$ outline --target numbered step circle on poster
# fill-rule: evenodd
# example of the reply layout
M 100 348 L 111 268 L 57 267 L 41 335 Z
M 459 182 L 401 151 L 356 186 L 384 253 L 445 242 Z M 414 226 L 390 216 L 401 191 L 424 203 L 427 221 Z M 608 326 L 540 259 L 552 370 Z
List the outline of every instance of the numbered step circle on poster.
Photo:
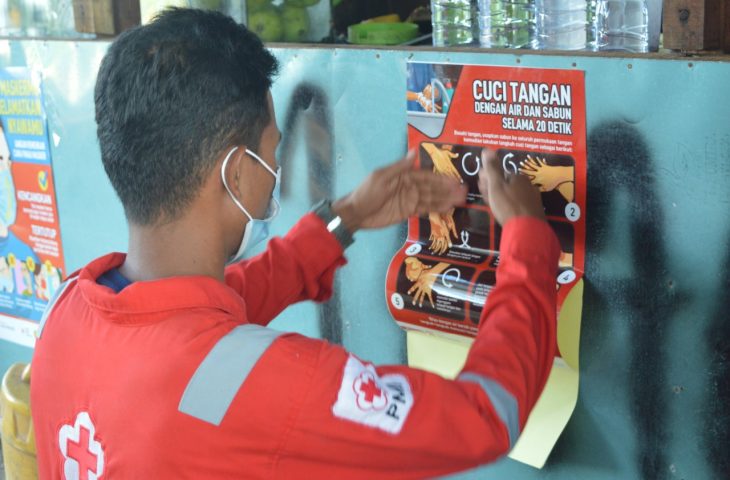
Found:
M 405 252 L 407 255 L 412 256 L 417 254 L 421 252 L 422 248 L 421 244 L 415 243 L 417 244 L 413 244 L 406 249 Z
M 559 275 L 557 279 L 559 284 L 566 285 L 572 283 L 576 278 L 577 277 L 576 273 L 572 270 L 565 270 Z
M 404 307 L 404 301 L 402 296 L 398 293 L 393 293 L 391 297 L 391 302 L 394 308 L 398 310 L 402 310 Z
M 568 220 L 575 222 L 579 220 L 581 216 L 581 210 L 579 205 L 573 202 L 566 205 L 565 210 L 565 215 Z

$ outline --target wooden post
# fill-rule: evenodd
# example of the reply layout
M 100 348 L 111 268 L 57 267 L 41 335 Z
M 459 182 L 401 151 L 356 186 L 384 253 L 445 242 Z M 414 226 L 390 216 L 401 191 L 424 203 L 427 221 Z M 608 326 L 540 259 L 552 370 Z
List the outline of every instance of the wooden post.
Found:
M 76 30 L 85 33 L 94 33 L 100 35 L 117 35 L 127 29 L 140 24 L 140 0 L 73 0 L 74 15 Z
M 663 20 L 664 47 L 669 49 L 693 52 L 692 51 L 730 49 L 729 39 L 730 17 L 730 7 L 725 0 L 665 0 Z
M 723 9 L 722 16 L 725 20 L 725 25 L 723 29 L 723 37 L 722 48 L 726 53 L 730 53 L 730 2 L 722 2 Z

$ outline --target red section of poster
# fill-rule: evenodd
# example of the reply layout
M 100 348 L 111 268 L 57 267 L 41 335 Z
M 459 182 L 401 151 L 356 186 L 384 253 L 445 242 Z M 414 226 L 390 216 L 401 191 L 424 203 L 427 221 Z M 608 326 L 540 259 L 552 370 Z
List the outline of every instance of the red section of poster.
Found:
M 438 64 L 410 63 L 408 75 L 408 148 L 417 150 L 419 166 L 460 180 L 468 186 L 468 202 L 447 214 L 433 214 L 409 219 L 407 242 L 394 256 L 387 274 L 386 293 L 390 312 L 401 327 L 469 337 L 475 336 L 483 307 L 496 279 L 495 274 L 499 259 L 501 231 L 479 191 L 477 183 L 483 147 L 494 150 L 507 173 L 525 175 L 540 189 L 548 221 L 560 240 L 562 251 L 556 284 L 560 305 L 583 273 L 585 258 L 586 151 L 584 76 L 583 71 Z
M 50 269 L 54 268 L 60 270 L 57 275 L 59 279 L 65 270 L 60 241 L 60 229 L 57 212 L 55 191 L 52 179 L 52 172 L 50 166 L 35 164 L 20 163 L 15 162 L 12 169 L 17 199 L 17 214 L 15 224 L 10 228 L 21 241 L 30 247 L 37 256 L 40 264 Z M 43 281 L 39 280 L 36 285 L 36 297 L 45 300 L 49 299 L 51 293 Z

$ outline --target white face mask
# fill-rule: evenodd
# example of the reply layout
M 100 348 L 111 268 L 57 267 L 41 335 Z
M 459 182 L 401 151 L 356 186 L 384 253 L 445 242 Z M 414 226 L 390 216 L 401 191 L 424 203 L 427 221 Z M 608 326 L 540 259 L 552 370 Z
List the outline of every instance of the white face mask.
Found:
M 280 208 L 279 198 L 280 192 L 281 170 L 279 166 L 276 171 L 272 170 L 259 156 L 247 148 L 246 153 L 254 158 L 271 174 L 275 177 L 275 183 L 266 213 L 265 219 L 256 219 L 250 214 L 233 193 L 227 182 L 225 173 L 227 165 L 232 155 L 239 147 L 234 147 L 227 155 L 222 165 L 221 174 L 223 183 L 230 197 L 236 205 L 249 219 L 244 231 L 238 251 L 233 256 L 228 259 L 226 265 L 230 265 L 243 259 L 247 249 L 257 244 L 266 239 L 269 235 L 269 229 L 270 223 L 279 212 Z

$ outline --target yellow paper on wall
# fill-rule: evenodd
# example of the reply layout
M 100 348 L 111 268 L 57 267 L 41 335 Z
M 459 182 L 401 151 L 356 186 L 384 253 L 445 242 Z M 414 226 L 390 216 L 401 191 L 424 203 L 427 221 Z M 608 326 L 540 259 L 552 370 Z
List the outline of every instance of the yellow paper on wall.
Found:
M 557 335 L 561 357 L 556 357 L 545 388 L 529 417 L 526 425 L 518 441 L 508 457 L 537 468 L 542 468 L 573 412 L 577 402 L 579 382 L 579 348 L 584 280 L 580 279 L 571 289 L 559 313 Z M 407 332 L 408 362 L 410 366 L 432 372 L 447 378 L 454 378 L 463 366 L 471 343 L 437 336 L 432 334 L 412 330 Z

